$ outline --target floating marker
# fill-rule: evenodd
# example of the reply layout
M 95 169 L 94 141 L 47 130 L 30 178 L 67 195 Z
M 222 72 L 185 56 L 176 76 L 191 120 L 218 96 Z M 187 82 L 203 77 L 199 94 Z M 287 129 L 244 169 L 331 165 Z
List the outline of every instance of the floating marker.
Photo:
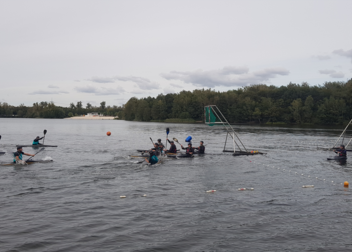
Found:
M 148 195 L 144 194 L 143 197 L 146 197 Z
M 108 135 L 106 136 L 110 136 L 111 134 L 111 132 L 109 130 L 106 134 Z
M 126 196 L 120 196 L 120 198 L 126 198 Z
M 217 191 L 215 190 L 209 190 L 205 192 L 209 193 L 213 193 Z
M 247 189 L 245 188 L 239 188 L 238 191 L 245 191 Z
M 349 182 L 347 181 L 344 182 L 344 187 L 349 187 Z
M 302 188 L 314 188 L 314 185 L 303 185 Z

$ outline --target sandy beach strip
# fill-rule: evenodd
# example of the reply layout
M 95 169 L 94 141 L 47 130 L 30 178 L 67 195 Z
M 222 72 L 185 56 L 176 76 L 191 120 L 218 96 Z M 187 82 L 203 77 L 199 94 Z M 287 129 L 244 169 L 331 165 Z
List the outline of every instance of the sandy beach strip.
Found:
M 63 119 L 79 120 L 114 120 L 115 117 L 111 116 L 101 116 L 103 117 L 98 116 L 94 117 L 96 116 L 76 116 L 72 117 L 66 118 Z

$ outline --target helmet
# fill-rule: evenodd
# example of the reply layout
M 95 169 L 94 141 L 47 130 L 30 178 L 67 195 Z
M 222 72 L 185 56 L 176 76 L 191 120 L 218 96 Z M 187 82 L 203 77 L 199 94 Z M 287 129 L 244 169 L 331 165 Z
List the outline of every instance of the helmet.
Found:
M 156 140 L 159 142 L 161 142 L 161 139 Z
M 203 141 L 199 141 L 203 144 L 205 142 Z
M 342 144 L 339 146 L 345 148 L 345 145 Z
M 174 143 L 174 141 L 170 141 L 170 143 Z
M 158 142 L 157 144 L 156 142 L 155 145 L 159 146 Z
M 192 146 L 192 144 L 190 143 L 188 143 L 188 146 Z
M 17 149 L 17 150 L 22 149 L 22 146 L 18 146 Z

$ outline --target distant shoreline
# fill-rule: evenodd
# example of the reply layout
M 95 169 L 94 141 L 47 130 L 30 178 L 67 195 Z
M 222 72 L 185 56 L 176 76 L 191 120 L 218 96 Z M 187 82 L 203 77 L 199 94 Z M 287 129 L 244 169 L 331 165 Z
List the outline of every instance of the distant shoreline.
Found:
M 78 120 L 111 120 L 118 119 L 112 116 L 101 116 L 101 117 L 99 116 L 95 117 L 91 116 L 87 117 L 88 116 L 76 116 L 72 117 L 65 118 L 63 119 Z

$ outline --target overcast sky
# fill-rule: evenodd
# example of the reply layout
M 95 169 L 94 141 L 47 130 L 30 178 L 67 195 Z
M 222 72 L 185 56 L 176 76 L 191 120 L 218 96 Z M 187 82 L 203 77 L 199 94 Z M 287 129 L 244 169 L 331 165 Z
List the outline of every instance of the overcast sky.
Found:
M 143 97 L 203 88 L 210 88 L 222 91 L 259 83 L 280 86 L 291 82 L 298 83 L 307 82 L 311 85 L 322 84 L 327 81 L 346 81 L 352 77 L 352 0 L 229 0 L 175 0 L 141 0 L 137 1 L 99 0 L 42 1 L 28 0 L 0 1 L 0 101 L 15 105 L 23 104 L 31 106 L 34 102 L 53 101 L 56 105 L 67 106 L 72 102 L 82 101 L 84 105 L 88 102 L 98 106 L 101 101 L 106 101 L 108 105 L 123 105 L 132 96 Z

